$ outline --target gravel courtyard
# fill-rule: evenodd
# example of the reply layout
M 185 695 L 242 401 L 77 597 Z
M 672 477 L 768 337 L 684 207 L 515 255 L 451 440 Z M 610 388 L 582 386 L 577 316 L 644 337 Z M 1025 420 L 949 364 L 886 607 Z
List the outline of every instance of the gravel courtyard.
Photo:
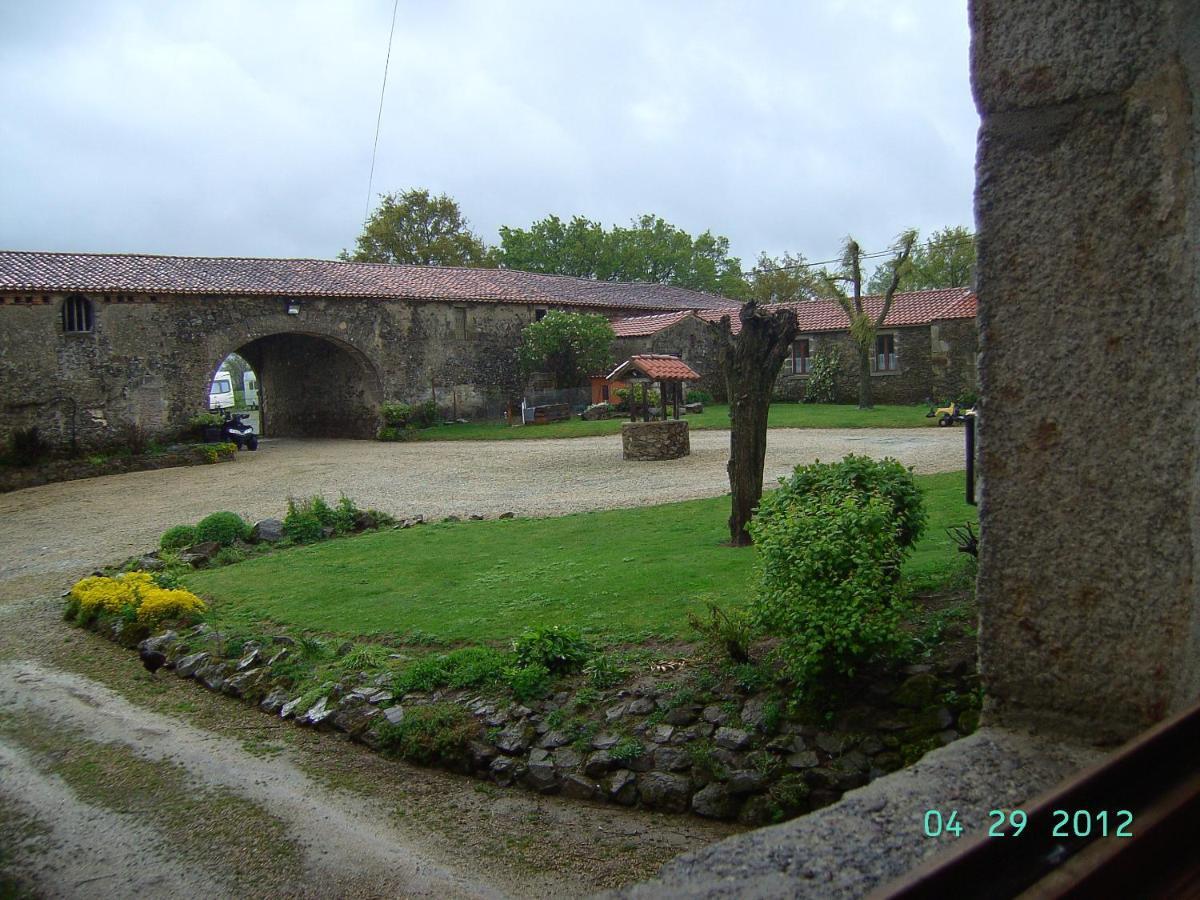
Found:
M 144 472 L 59 483 L 0 495 L 0 596 L 15 600 L 35 585 L 64 586 L 88 569 L 154 546 L 161 532 L 173 524 L 192 522 L 217 509 L 230 509 L 251 520 L 282 515 L 287 498 L 323 494 L 333 501 L 343 492 L 362 507 L 374 507 L 398 516 L 497 515 L 508 510 L 523 516 L 546 516 L 591 509 L 634 506 L 719 495 L 727 491 L 728 431 L 702 431 L 691 434 L 692 456 L 667 462 L 623 462 L 619 436 L 532 441 L 397 443 L 287 440 L 264 441 L 257 453 L 242 452 L 235 463 Z M 777 429 L 770 431 L 764 481 L 769 486 L 799 463 L 839 459 L 847 453 L 894 457 L 923 474 L 963 468 L 962 430 L 932 428 L 852 430 Z

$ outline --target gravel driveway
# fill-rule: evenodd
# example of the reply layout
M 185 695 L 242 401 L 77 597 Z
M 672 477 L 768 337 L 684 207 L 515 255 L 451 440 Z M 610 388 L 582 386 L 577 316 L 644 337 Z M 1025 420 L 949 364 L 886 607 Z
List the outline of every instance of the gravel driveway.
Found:
M 702 431 L 691 434 L 692 456 L 668 462 L 623 462 L 619 436 L 530 441 L 395 443 L 284 439 L 264 441 L 257 453 L 241 453 L 235 463 L 134 473 L 53 484 L 0 495 L 0 599 L 13 599 L 32 590 L 64 586 L 85 571 L 154 546 L 161 533 L 172 524 L 194 522 L 218 508 L 234 510 L 251 520 L 283 514 L 287 496 L 303 497 L 319 493 L 334 501 L 343 492 L 362 507 L 374 507 L 398 516 L 495 515 L 507 511 L 526 516 L 553 515 L 589 509 L 633 506 L 717 495 L 727 492 L 728 431 Z M 841 430 L 773 429 L 769 434 L 764 483 L 771 485 L 798 463 L 839 458 L 848 453 L 895 457 L 922 474 L 963 468 L 963 435 L 958 429 L 877 429 Z

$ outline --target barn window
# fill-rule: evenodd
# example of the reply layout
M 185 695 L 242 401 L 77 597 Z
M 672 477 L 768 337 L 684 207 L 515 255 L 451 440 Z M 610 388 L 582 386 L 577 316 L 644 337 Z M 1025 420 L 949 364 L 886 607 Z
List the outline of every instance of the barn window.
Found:
M 87 298 L 80 295 L 73 295 L 66 298 L 62 307 L 63 327 L 64 332 L 71 333 L 77 333 L 92 332 L 94 323 L 94 316 L 92 302 Z
M 468 316 L 466 307 L 454 307 L 454 323 L 455 337 L 459 339 L 467 339 L 467 332 Z

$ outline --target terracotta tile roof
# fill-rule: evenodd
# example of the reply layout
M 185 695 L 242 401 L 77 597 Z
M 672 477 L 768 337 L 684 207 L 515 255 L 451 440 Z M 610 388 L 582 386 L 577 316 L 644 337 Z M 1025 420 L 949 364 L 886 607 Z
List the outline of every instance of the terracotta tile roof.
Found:
M 652 335 L 693 315 L 692 310 L 684 310 L 679 312 L 624 318 L 613 321 L 612 326 L 616 337 L 631 337 Z
M 699 380 L 701 376 L 678 357 L 667 355 L 648 354 L 644 355 L 635 355 L 620 365 L 607 378 L 611 380 L 625 375 L 633 369 L 640 371 L 646 377 L 653 380 Z
M 928 324 L 936 320 L 974 318 L 977 310 L 977 297 L 968 287 L 899 293 L 895 295 L 884 327 L 902 327 Z M 848 319 L 838 304 L 832 300 L 819 299 L 759 307 L 765 309 L 789 307 L 796 312 L 800 333 L 816 333 L 848 330 Z M 697 315 L 706 321 L 717 322 L 724 315 L 730 315 L 732 331 L 737 334 L 741 326 L 737 313 L 738 305 L 731 305 L 722 310 L 705 309 L 697 311 Z M 870 315 L 876 315 L 882 306 L 882 296 L 869 296 L 864 298 L 864 308 Z
M 332 260 L 162 256 L 133 254 L 101 254 L 0 251 L 0 292 L 98 292 L 188 295 L 385 298 L 417 300 L 451 300 L 639 310 L 672 310 L 725 307 L 729 299 L 670 285 L 604 281 L 503 270 L 341 262 Z

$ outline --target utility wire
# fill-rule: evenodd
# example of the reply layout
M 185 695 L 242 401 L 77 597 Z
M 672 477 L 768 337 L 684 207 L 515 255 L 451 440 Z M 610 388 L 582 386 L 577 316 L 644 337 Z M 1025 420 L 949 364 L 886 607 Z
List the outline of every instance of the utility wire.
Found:
M 839 257 L 827 260 L 798 263 L 766 269 L 755 268 L 743 274 L 753 276 L 820 266 L 842 262 L 843 257 Z M 974 241 L 975 235 L 971 234 L 950 240 L 937 241 L 934 246 L 938 247 L 957 246 L 964 246 Z M 877 258 L 895 253 L 899 248 L 898 244 L 883 250 L 860 254 L 860 259 L 864 260 Z M 932 243 L 928 240 L 926 244 Z
M 373 147 L 365 208 L 363 221 L 366 222 L 369 217 L 373 184 L 373 179 L 386 88 L 387 78 L 399 0 L 394 0 L 393 12 L 385 62 Z

